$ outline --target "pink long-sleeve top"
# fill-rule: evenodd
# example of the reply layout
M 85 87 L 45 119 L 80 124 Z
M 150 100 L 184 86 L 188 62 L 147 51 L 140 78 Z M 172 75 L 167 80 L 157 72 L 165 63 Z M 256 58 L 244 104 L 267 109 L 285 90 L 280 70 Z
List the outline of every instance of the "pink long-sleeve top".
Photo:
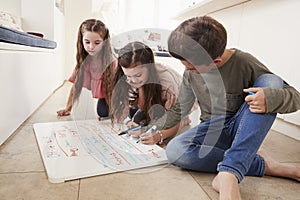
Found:
M 99 64 L 95 66 L 94 66 L 91 64 L 86 64 L 84 67 L 84 74 L 83 87 L 89 90 L 91 90 L 93 98 L 105 98 L 105 96 L 103 84 L 103 67 Z M 70 82 L 74 83 L 76 79 L 76 75 L 77 75 L 76 69 L 74 69 L 72 74 L 69 79 Z M 116 68 L 117 64 L 117 60 L 113 61 L 114 68 Z

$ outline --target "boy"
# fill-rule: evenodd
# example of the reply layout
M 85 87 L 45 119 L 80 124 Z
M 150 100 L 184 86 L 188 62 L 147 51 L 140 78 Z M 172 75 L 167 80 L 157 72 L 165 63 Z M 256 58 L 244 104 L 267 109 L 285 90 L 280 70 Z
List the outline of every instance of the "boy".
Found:
M 241 199 L 238 183 L 240 183 L 245 175 L 256 176 L 268 175 L 286 177 L 300 181 L 300 168 L 277 162 L 262 152 L 256 153 L 273 123 L 277 113 L 290 113 L 300 109 L 300 95 L 298 91 L 275 75 L 253 56 L 238 49 L 226 49 L 227 37 L 225 28 L 216 20 L 208 16 L 202 16 L 187 20 L 180 24 L 171 34 L 168 40 L 168 49 L 172 56 L 180 60 L 186 68 L 179 96 L 176 104 L 167 113 L 167 119 L 163 129 L 160 133 L 161 137 L 165 138 L 177 131 L 179 126 L 178 122 L 188 113 L 196 98 L 201 110 L 201 123 L 195 127 L 172 139 L 167 146 L 166 151 L 169 162 L 179 167 L 192 170 L 218 173 L 211 186 L 220 194 L 220 199 Z M 147 135 L 142 135 L 144 142 Z

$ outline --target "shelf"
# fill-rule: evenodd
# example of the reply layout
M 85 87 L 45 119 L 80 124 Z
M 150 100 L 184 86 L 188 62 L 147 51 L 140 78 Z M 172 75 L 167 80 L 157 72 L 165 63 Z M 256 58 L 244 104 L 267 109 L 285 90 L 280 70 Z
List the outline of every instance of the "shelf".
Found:
M 34 52 L 49 52 L 53 53 L 54 51 L 54 49 L 50 49 L 37 47 L 28 46 L 17 44 L 10 43 L 0 42 L 0 52 L 5 51 L 17 51 Z
M 190 7 L 183 10 L 174 17 L 175 20 L 183 20 L 196 16 L 202 15 L 206 15 L 220 10 L 238 5 L 252 0 L 204 0 Z

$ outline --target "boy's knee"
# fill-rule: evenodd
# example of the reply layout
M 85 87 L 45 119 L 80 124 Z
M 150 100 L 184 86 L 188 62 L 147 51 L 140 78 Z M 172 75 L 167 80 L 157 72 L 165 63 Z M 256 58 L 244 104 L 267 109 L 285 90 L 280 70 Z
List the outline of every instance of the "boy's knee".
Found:
M 254 86 L 257 87 L 261 87 L 278 88 L 282 88 L 284 87 L 284 83 L 282 79 L 278 76 L 274 74 L 264 74 L 260 76 L 259 76 L 255 82 Z
M 166 156 L 169 162 L 169 163 L 173 163 L 172 162 L 174 155 L 174 149 L 173 151 L 174 146 L 172 142 L 174 139 L 172 140 L 168 143 L 166 147 L 166 151 L 164 152 L 166 152 Z
M 169 162 L 169 163 L 174 164 L 179 158 L 182 153 L 181 150 L 182 148 L 180 147 L 180 143 L 175 140 L 178 138 L 173 138 L 168 144 L 166 148 L 166 155 Z

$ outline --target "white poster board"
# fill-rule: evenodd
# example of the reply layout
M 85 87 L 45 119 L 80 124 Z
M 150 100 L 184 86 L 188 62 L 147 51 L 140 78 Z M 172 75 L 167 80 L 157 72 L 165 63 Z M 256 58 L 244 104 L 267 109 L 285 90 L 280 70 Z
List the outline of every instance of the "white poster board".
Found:
M 50 182 L 54 183 L 58 183 L 70 180 L 99 175 L 129 170 L 158 165 L 167 163 L 167 159 L 165 154 L 165 150 L 157 145 L 146 145 L 135 142 L 138 140 L 126 135 L 117 135 L 120 132 L 119 127 L 112 128 L 110 120 L 101 121 L 93 120 L 83 120 L 79 121 L 71 121 L 44 123 L 37 123 L 33 125 L 35 134 L 47 174 Z

